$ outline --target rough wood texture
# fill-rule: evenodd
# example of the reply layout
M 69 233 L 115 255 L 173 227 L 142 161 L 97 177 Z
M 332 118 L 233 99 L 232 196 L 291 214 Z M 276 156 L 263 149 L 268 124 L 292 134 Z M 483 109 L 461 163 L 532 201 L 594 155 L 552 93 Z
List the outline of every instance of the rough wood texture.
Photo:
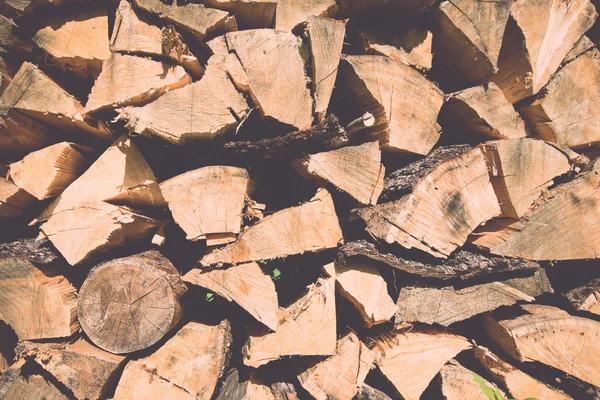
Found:
M 248 172 L 242 168 L 223 166 L 209 166 L 187 172 L 172 178 L 160 184 L 160 189 L 173 215 L 174 220 L 185 232 L 188 240 L 196 241 L 202 239 L 207 240 L 207 245 L 222 244 L 234 241 L 241 228 L 243 210 L 250 186 Z
M 186 290 L 186 286 L 180 279 L 179 273 L 169 260 L 156 251 L 150 251 L 140 254 L 105 262 L 93 268 L 88 275 L 79 292 L 78 318 L 84 331 L 93 343 L 105 350 L 116 354 L 127 353 L 147 348 L 159 340 L 180 321 L 182 310 L 179 300 Z
M 288 31 L 293 29 L 298 25 L 309 20 L 310 24 L 310 18 L 314 16 L 321 17 L 327 17 L 334 16 L 337 10 L 337 5 L 335 0 L 307 0 L 303 1 L 289 0 L 278 0 L 275 25 L 275 29 L 283 31 Z
M 203 0 L 203 3 L 210 7 L 228 11 L 234 14 L 239 28 L 241 29 L 274 28 L 275 17 L 278 4 L 278 0 Z
M 457 134 L 469 133 L 478 138 L 487 139 L 509 139 L 525 137 L 526 133 L 524 123 L 513 107 L 506 99 L 503 93 L 495 83 L 491 82 L 480 86 L 477 86 L 457 92 L 451 94 L 441 110 L 440 117 L 440 123 L 445 130 L 449 130 Z
M 23 114 L 14 112 L 7 115 L 0 115 L 0 156 L 9 159 L 20 156 L 24 156 L 29 152 L 43 148 L 65 139 L 63 133 L 58 131 L 54 128 Z
M 393 400 L 389 396 L 382 392 L 366 384 L 364 384 L 356 395 L 353 400 Z
M 298 400 L 297 392 L 293 384 L 288 383 L 284 382 L 276 382 L 271 385 L 271 389 L 275 397 L 275 400 Z
M 505 351 L 520 362 L 528 362 L 537 361 L 554 367 L 593 385 L 599 386 L 600 382 L 600 366 L 597 362 L 595 349 L 600 336 L 600 322 L 584 318 L 575 317 L 560 309 L 554 307 L 541 305 L 524 305 L 520 307 L 526 314 L 510 319 L 496 320 L 491 317 L 486 318 L 486 329 L 491 338 Z
M 244 364 L 255 368 L 285 356 L 327 356 L 334 355 L 336 351 L 336 331 L 335 282 L 333 278 L 320 280 L 315 284 L 310 286 L 307 293 L 288 307 L 279 309 L 278 315 L 279 325 L 276 332 L 251 333 L 242 351 Z
M 198 269 L 193 269 L 184 276 L 183 280 L 189 283 L 203 287 L 230 301 L 234 301 L 260 322 L 275 332 L 278 326 L 277 316 L 278 312 L 278 300 L 273 281 L 269 275 L 264 273 L 257 263 L 253 262 L 230 267 L 224 270 L 216 270 L 204 272 Z
M 397 243 L 407 248 L 416 248 L 441 258 L 446 258 L 455 250 L 464 244 L 468 236 L 477 226 L 499 214 L 500 207 L 488 174 L 485 156 L 481 149 L 476 148 L 438 166 L 425 178 L 414 187 L 413 193 L 395 201 L 358 210 L 358 214 L 366 224 L 366 229 L 371 235 L 388 243 Z
M 517 399 L 525 399 L 529 398 L 553 400 L 569 400 L 573 398 L 559 390 L 547 385 L 540 381 L 521 371 L 514 366 L 503 360 L 484 347 L 478 346 L 474 346 L 473 352 L 477 360 L 485 369 L 490 374 L 492 379 L 505 388 L 511 396 Z
M 242 380 L 237 369 L 232 369 L 227 375 L 218 396 L 215 400 L 230 400 L 234 399 L 255 400 L 276 400 L 272 390 L 264 384 L 254 374 L 250 375 L 248 379 Z
M 448 361 L 462 351 L 471 346 L 467 340 L 463 337 L 439 331 L 432 331 L 428 332 L 413 330 L 405 333 L 384 334 L 376 342 L 376 347 L 372 350 L 378 352 L 376 362 L 383 374 L 406 400 L 418 400 L 431 381 Z
M 594 161 L 585 171 L 573 180 L 550 190 L 540 203 L 533 207 L 519 221 L 503 220 L 494 221 L 474 234 L 471 240 L 476 246 L 486 251 L 503 256 L 519 257 L 534 260 L 555 260 L 596 258 L 600 256 L 600 226 L 597 219 L 597 210 L 600 199 L 600 193 L 597 189 L 600 182 L 600 161 Z
M 315 399 L 320 400 L 334 399 L 339 400 L 352 400 L 362 386 L 374 360 L 374 355 L 360 340 L 354 333 L 350 333 L 338 340 L 336 354 L 298 374 L 298 379 L 303 388 L 309 392 Z
M 18 217 L 27 211 L 28 207 L 32 206 L 36 201 L 36 199 L 24 190 L 20 188 L 12 182 L 6 179 L 0 178 L 0 221 L 10 220 Z
M 293 162 L 297 169 L 306 176 L 313 177 L 321 181 L 329 182 L 339 190 L 343 191 L 362 204 L 369 205 L 376 204 L 383 187 L 385 168 L 381 163 L 381 153 L 378 142 L 372 142 L 357 146 L 344 147 L 339 149 L 307 156 Z
M 566 64 L 574 60 L 581 55 L 591 49 L 595 47 L 595 43 L 591 39 L 584 35 L 576 42 L 572 49 L 565 57 L 562 63 L 561 68 Z
M 575 310 L 580 311 L 586 311 L 595 314 L 600 314 L 600 278 L 597 278 L 581 286 L 571 290 L 564 294 Z
M 10 164 L 10 175 L 15 184 L 39 200 L 57 197 L 74 181 L 81 175 L 90 164 L 94 153 L 92 148 L 87 147 L 68 142 L 62 142 L 29 154 L 18 162 Z
M 493 390 L 498 394 L 505 396 L 504 392 L 492 383 L 478 376 L 472 371 L 464 367 L 454 360 L 450 360 L 440 371 L 440 382 L 443 399 L 448 400 L 461 400 L 465 399 L 480 400 L 489 400 L 488 395 L 482 391 L 482 387 L 476 379 L 481 379 L 485 386 Z
M 32 358 L 43 368 L 51 374 L 62 384 L 72 391 L 77 399 L 87 399 L 94 400 L 98 399 L 111 389 L 112 382 L 118 376 L 125 361 L 125 357 L 111 354 L 97 348 L 81 338 L 72 344 L 23 342 L 16 348 L 20 358 Z
M 439 288 L 406 286 L 401 289 L 397 304 L 396 322 L 419 322 L 429 324 L 439 324 L 443 326 L 448 326 L 454 323 L 497 308 L 514 304 L 520 301 L 532 302 L 543 293 L 553 292 L 544 270 L 540 268 L 535 274 L 531 276 L 514 278 L 471 286 L 459 289 L 450 286 Z
M 46 238 L 29 238 L 27 239 L 20 239 L 13 242 L 5 243 L 0 244 L 0 258 L 25 258 L 38 265 L 45 265 L 53 263 L 57 260 L 58 254 L 51 246 L 49 240 Z
M 77 306 L 76 290 L 61 273 L 61 269 L 48 266 L 44 266 L 43 270 L 38 268 L 28 260 L 24 258 L 6 258 L 0 260 L 0 272 L 3 278 L 0 282 L 0 319 L 9 324 L 15 332 L 19 341 L 35 339 L 46 339 L 70 336 L 80 328 L 76 318 Z
M 10 18 L 5 17 L 4 15 L 0 15 L 0 48 L 3 52 L 12 51 L 23 52 L 27 52 L 32 51 L 33 45 L 18 38 L 15 33 L 17 26 L 14 21 Z
M 375 263 L 369 260 L 362 260 L 354 258 L 349 260 L 343 265 L 331 263 L 324 267 L 325 272 L 336 279 L 336 285 L 343 297 L 350 301 L 359 312 L 364 320 L 365 325 L 369 328 L 374 325 L 388 322 L 394 315 L 396 311 L 396 307 L 388 292 L 387 284 L 376 268 Z
M 255 104 L 265 116 L 298 129 L 305 129 L 311 127 L 313 102 L 309 91 L 306 87 L 306 79 L 303 62 L 297 38 L 290 32 L 283 32 L 263 29 L 226 33 L 226 39 L 229 51 L 235 53 L 241 65 L 251 98 Z
M 26 376 L 23 371 L 25 361 L 22 360 L 14 364 L 0 375 L 0 397 L 5 399 L 18 400 L 31 400 L 35 399 L 54 400 L 68 400 L 69 398 L 60 391 L 55 385 L 39 374 L 33 374 Z
M 504 92 L 509 102 L 513 103 L 535 94 L 547 83 L 565 57 L 584 33 L 592 26 L 597 16 L 594 6 L 589 0 L 579 0 L 567 3 L 560 0 L 548 0 L 532 2 L 527 0 L 517 0 L 511 7 L 511 16 L 505 32 L 504 43 L 498 62 L 498 72 L 492 79 Z
M 237 241 L 223 248 L 215 250 L 207 254 L 200 260 L 200 264 L 205 267 L 217 264 L 237 264 L 251 261 L 266 260 L 307 252 L 315 252 L 336 247 L 343 239 L 341 230 L 331 194 L 325 189 L 319 189 L 313 198 L 308 202 L 299 206 L 284 209 L 264 218 L 260 221 L 240 234 Z

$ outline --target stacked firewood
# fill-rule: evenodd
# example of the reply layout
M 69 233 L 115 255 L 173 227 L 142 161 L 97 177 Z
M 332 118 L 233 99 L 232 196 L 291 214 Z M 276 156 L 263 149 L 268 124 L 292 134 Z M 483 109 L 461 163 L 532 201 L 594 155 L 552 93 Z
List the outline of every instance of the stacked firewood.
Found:
M 600 26 L 593 0 L 106 0 L 1 0 L 0 11 L 0 399 L 215 399 L 222 400 L 483 399 L 600 399 L 600 379 L 600 139 Z

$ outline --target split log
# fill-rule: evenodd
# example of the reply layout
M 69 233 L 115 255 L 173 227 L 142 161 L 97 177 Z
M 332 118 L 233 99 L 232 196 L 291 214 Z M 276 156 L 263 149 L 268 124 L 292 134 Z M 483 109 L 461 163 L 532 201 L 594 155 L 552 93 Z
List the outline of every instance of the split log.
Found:
M 296 390 L 293 384 L 282 382 L 276 382 L 271 385 L 271 389 L 275 397 L 275 400 L 299 400 L 297 395 Z
M 452 93 L 440 111 L 440 123 L 444 129 L 461 134 L 468 133 L 478 138 L 487 139 L 512 139 L 526 136 L 525 126 L 522 120 L 513 107 L 506 99 L 503 93 L 494 82 Z
M 319 181 L 329 182 L 338 189 L 348 194 L 361 204 L 370 205 L 376 204 L 383 187 L 385 168 L 381 163 L 381 153 L 378 142 L 372 142 L 357 146 L 345 147 L 335 150 L 306 156 L 293 162 L 294 166 L 305 176 L 315 178 Z
M 9 68 L 4 58 L 0 56 L 0 95 L 3 93 L 10 84 L 13 78 L 14 74 Z
M 490 311 L 502 306 L 512 305 L 520 301 L 530 302 L 544 293 L 553 292 L 545 271 L 541 268 L 531 276 L 514 278 L 471 286 L 459 289 L 450 286 L 439 288 L 406 286 L 401 289 L 397 304 L 396 323 L 407 322 L 417 322 L 447 326 L 485 312 Z
M 559 390 L 547 385 L 540 381 L 521 371 L 514 366 L 503 360 L 485 348 L 480 346 L 474 346 L 473 352 L 478 362 L 482 365 L 495 381 L 507 389 L 509 394 L 516 399 L 525 399 L 529 398 L 553 400 L 569 400 L 573 398 Z
M 125 357 L 111 354 L 97 348 L 81 338 L 73 344 L 24 342 L 16 348 L 20 358 L 33 359 L 44 369 L 54 376 L 57 380 L 71 391 L 77 399 L 86 399 L 95 400 L 100 398 L 110 390 L 112 381 L 117 377 L 125 363 Z
M 146 58 L 111 53 L 110 57 L 103 63 L 102 71 L 92 88 L 83 113 L 90 114 L 103 110 L 127 106 L 142 106 L 155 100 L 170 90 L 177 89 L 191 83 L 191 78 L 181 66 L 172 66 L 168 64 L 151 60 Z
M 56 262 L 58 257 L 58 252 L 52 248 L 48 239 L 44 237 L 45 238 L 36 238 L 20 239 L 13 242 L 0 244 L 0 259 L 5 258 L 23 258 L 27 259 L 36 265 L 44 266 Z
M 195 241 L 205 239 L 208 246 L 220 245 L 234 241 L 241 228 L 244 205 L 250 189 L 250 179 L 246 169 L 226 166 L 208 166 L 181 174 L 161 183 L 160 189 L 173 215 L 174 220 L 185 232 L 188 240 Z
M 276 332 L 264 332 L 256 334 L 251 333 L 242 350 L 244 364 L 251 367 L 256 368 L 285 356 L 330 356 L 336 354 L 336 316 L 334 279 L 330 278 L 325 280 L 320 280 L 315 284 L 310 286 L 308 292 L 288 307 L 279 309 L 278 316 L 279 325 Z
M 6 179 L 0 178 L 0 221 L 4 221 L 17 218 L 26 212 L 28 208 L 36 202 L 36 198 L 31 195 L 24 190 L 20 188 L 12 182 Z
M 229 33 L 225 34 L 229 52 L 235 53 L 243 70 L 251 98 L 264 116 L 288 125 L 297 129 L 306 129 L 311 126 L 313 102 L 310 92 L 306 87 L 306 77 L 297 37 L 290 32 L 284 32 L 262 29 Z M 232 76 L 233 81 L 240 85 L 239 80 Z M 243 82 L 240 86 L 247 86 Z
M 64 134 L 49 126 L 26 115 L 19 113 L 13 112 L 8 115 L 0 115 L 0 155 L 8 159 L 14 159 L 14 157 L 23 156 L 31 152 L 51 145 L 64 139 Z
M 233 301 L 249 313 L 256 319 L 273 331 L 277 330 L 278 299 L 274 284 L 270 276 L 264 273 L 256 262 L 237 265 L 224 270 L 216 270 L 204 272 L 198 269 L 192 269 L 182 278 L 186 282 L 203 287 L 215 293 L 229 301 Z
M 96 78 L 102 69 L 102 62 L 108 58 L 110 54 L 108 39 L 108 19 L 106 9 L 102 7 L 97 9 L 71 13 L 65 13 L 58 19 L 53 19 L 51 24 L 39 30 L 32 39 L 37 46 L 49 55 L 52 61 L 63 69 L 67 69 L 83 79 Z
M 337 247 L 339 242 L 344 240 L 331 195 L 326 189 L 319 189 L 313 198 L 308 202 L 302 205 L 285 209 L 266 217 L 240 234 L 236 242 L 230 244 L 223 248 L 215 250 L 205 255 L 200 261 L 201 266 L 206 267 L 217 264 L 237 264 L 251 261 L 268 260 L 306 252 L 315 252 Z
M 376 122 L 374 126 L 365 131 L 371 138 L 379 140 L 385 150 L 396 152 L 405 152 L 426 155 L 439 139 L 439 127 L 436 120 L 443 102 L 443 93 L 435 85 L 414 69 L 398 61 L 382 56 L 360 55 L 362 56 L 344 56 L 340 65 L 340 74 L 348 101 L 353 103 L 350 110 L 359 115 L 367 111 L 374 115 Z
M 57 197 L 74 181 L 82 174 L 89 165 L 94 154 L 94 149 L 68 142 L 62 142 L 29 154 L 18 162 L 10 164 L 10 175 L 13 181 L 21 188 L 39 200 Z
M 600 104 L 600 90 L 596 87 L 600 80 L 600 51 L 595 48 L 578 57 L 559 70 L 552 78 L 539 98 L 528 105 L 521 107 L 519 111 L 530 126 L 534 134 L 545 140 L 572 148 L 584 148 L 600 143 L 600 134 L 598 134 L 597 109 Z
M 364 384 L 360 389 L 356 396 L 355 396 L 353 400 L 393 400 L 389 396 L 379 390 L 375 389 L 368 385 Z
M 15 363 L 0 375 L 0 398 L 15 400 L 28 400 L 33 399 L 56 400 L 67 400 L 70 398 L 65 395 L 51 382 L 44 377 L 36 373 L 32 374 L 26 375 L 24 369 L 26 369 L 24 359 Z
M 334 17 L 337 11 L 337 5 L 335 0 L 308 0 L 304 1 L 286 0 L 279 0 L 277 6 L 275 29 L 283 31 L 291 31 L 298 25 L 307 21 L 312 17 Z
M 594 6 L 589 0 L 578 0 L 567 4 L 559 0 L 546 0 L 538 2 L 532 2 L 525 0 L 516 0 L 511 7 L 511 15 L 505 32 L 503 44 L 498 61 L 498 72 L 492 79 L 504 92 L 509 102 L 514 103 L 537 93 L 548 81 L 555 72 L 565 57 L 584 33 L 592 26 L 597 16 Z
M 600 182 L 600 161 L 595 161 L 585 171 L 573 180 L 550 190 L 538 204 L 531 208 L 519 221 L 505 220 L 493 221 L 472 236 L 471 241 L 479 248 L 494 254 L 505 256 L 526 258 L 532 260 L 559 260 L 600 258 L 600 225 L 597 218 L 598 214 L 597 210 L 600 199 L 600 193 L 597 189 Z
M 79 305 L 77 315 L 83 330 L 94 344 L 107 351 L 117 354 L 127 353 L 147 348 L 158 341 L 180 321 L 182 313 L 180 298 L 186 290 L 186 285 L 181 281 L 178 270 L 165 258 L 156 251 L 149 251 L 140 254 L 105 262 L 93 268 L 88 275 L 78 294 Z
M 299 374 L 298 379 L 303 388 L 309 392 L 315 399 L 320 400 L 334 399 L 339 400 L 352 400 L 362 386 L 374 360 L 374 355 L 360 340 L 354 333 L 350 333 L 338 340 L 336 354 L 310 367 Z
M 17 26 L 12 19 L 8 18 L 3 15 L 0 15 L 0 50 L 3 50 L 3 52 L 22 52 L 24 53 L 31 52 L 34 46 L 29 42 L 24 41 L 19 38 L 15 33 Z
M 483 389 L 487 387 L 486 391 L 493 392 L 495 398 L 505 398 L 505 393 L 495 385 L 451 359 L 440 371 L 440 380 L 443 399 L 448 400 L 461 400 L 465 399 L 482 400 L 490 400 L 489 395 Z
M 235 15 L 237 24 L 240 30 L 263 28 L 273 28 L 275 21 L 275 17 L 278 4 L 278 0 L 203 0 L 203 3 L 210 7 L 227 11 Z
M 423 331 L 414 330 L 404 333 L 383 334 L 376 342 L 376 349 L 372 350 L 378 352 L 376 363 L 385 377 L 390 381 L 405 400 L 418 400 L 432 380 L 447 362 L 462 351 L 471 347 L 470 343 L 463 337 L 439 331 Z
M 215 400 L 276 400 L 270 388 L 264 384 L 254 375 L 250 375 L 248 379 L 242 380 L 237 369 L 233 369 L 228 374 L 224 382 L 219 395 Z
M 576 311 L 584 311 L 600 315 L 600 278 L 597 278 L 581 286 L 568 291 L 565 295 L 567 299 Z
M 540 305 L 524 305 L 520 307 L 526 314 L 510 319 L 496 320 L 490 316 L 486 319 L 486 331 L 497 344 L 510 355 L 521 362 L 531 362 L 535 361 L 546 364 L 563 371 L 595 386 L 600 386 L 600 366 L 597 361 L 596 345 L 600 334 L 600 322 L 584 318 L 571 316 L 566 312 L 555 307 Z
M 326 18 L 310 16 L 307 20 L 308 24 L 306 30 L 310 44 L 312 69 L 312 81 L 314 89 L 315 103 L 314 111 L 319 121 L 322 121 L 325 117 L 333 91 L 336 78 L 344 41 L 346 21 L 338 21 Z M 279 3 L 278 10 L 286 4 L 305 4 L 301 2 L 294 3 L 293 0 L 285 3 Z
M 331 263 L 324 267 L 325 272 L 336 279 L 336 285 L 340 290 L 342 296 L 352 303 L 359 312 L 364 321 L 365 325 L 370 328 L 374 325 L 385 323 L 389 321 L 394 316 L 396 309 L 394 302 L 388 293 L 387 284 L 376 268 L 375 263 L 369 261 L 358 260 L 354 258 L 342 265 Z
M 76 315 L 77 305 L 76 290 L 62 274 L 62 269 L 48 266 L 44 266 L 43 270 L 38 268 L 26 258 L 6 258 L 0 260 L 0 271 L 3 278 L 0 282 L 0 319 L 9 324 L 15 332 L 19 341 L 35 339 L 46 339 L 64 337 L 69 337 L 79 329 Z
M 452 252 L 465 243 L 469 234 L 478 226 L 500 213 L 500 207 L 488 174 L 485 155 L 480 148 L 476 148 L 438 166 L 415 186 L 412 193 L 398 200 L 358 210 L 359 217 L 365 222 L 367 231 L 374 237 L 390 243 L 397 243 L 407 248 L 416 248 L 440 258 L 447 258 Z
M 562 63 L 561 68 L 566 64 L 574 60 L 581 55 L 596 46 L 594 42 L 588 38 L 585 34 L 577 41 L 572 49 L 566 56 Z

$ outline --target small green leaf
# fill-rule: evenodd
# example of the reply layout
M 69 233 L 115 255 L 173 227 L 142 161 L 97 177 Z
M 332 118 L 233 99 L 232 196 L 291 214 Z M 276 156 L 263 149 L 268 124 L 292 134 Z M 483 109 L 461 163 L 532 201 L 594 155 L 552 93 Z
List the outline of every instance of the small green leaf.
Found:
M 258 263 L 262 265 L 267 265 L 269 261 L 267 260 L 258 260 Z
M 275 281 L 279 280 L 281 277 L 281 271 L 277 268 L 276 268 L 272 270 L 271 275 L 272 280 Z
M 506 400 L 502 394 L 497 388 L 493 388 L 487 385 L 485 381 L 482 377 L 475 373 L 474 374 L 474 380 L 478 383 L 483 394 L 490 400 Z
M 207 292 L 205 298 L 208 303 L 209 301 L 209 303 L 213 301 L 215 297 L 215 294 L 211 292 Z

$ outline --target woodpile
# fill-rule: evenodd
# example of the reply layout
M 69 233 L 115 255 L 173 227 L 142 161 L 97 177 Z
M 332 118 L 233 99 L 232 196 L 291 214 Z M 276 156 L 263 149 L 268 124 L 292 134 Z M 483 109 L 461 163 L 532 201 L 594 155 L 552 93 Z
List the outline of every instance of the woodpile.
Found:
M 15 400 L 189 400 L 583 400 L 600 398 L 600 27 L 596 0 L 152 0 L 4 0 L 0 2 L 0 399 Z

